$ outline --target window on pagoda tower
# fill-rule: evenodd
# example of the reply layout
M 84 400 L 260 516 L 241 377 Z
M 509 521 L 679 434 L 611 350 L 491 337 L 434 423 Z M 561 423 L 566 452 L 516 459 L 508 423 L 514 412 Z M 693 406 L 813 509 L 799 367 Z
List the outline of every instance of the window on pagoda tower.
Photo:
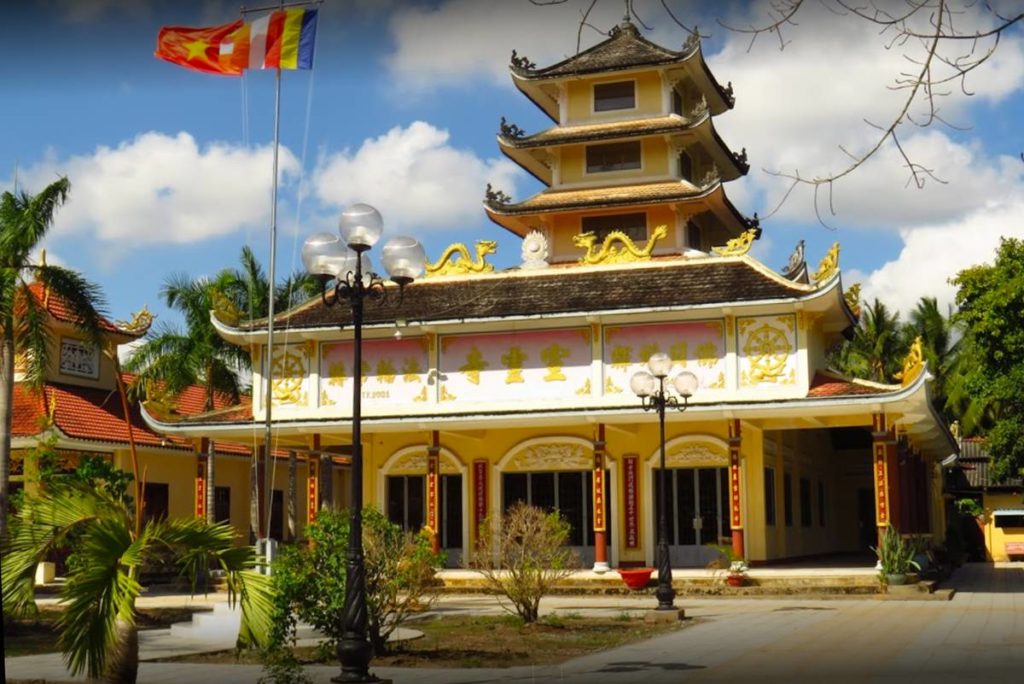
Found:
M 679 165 L 679 174 L 681 178 L 692 182 L 694 175 L 694 163 L 692 158 L 686 151 L 682 151 L 679 155 L 678 163 Z
M 594 112 L 600 112 L 631 109 L 636 107 L 635 86 L 635 81 L 623 81 L 619 82 L 596 84 L 594 88 Z
M 640 242 L 647 239 L 647 222 L 645 213 L 632 213 L 612 215 L 583 217 L 581 228 L 584 233 L 591 232 L 596 235 L 598 242 L 602 242 L 611 232 L 620 231 L 626 235 L 635 242 Z
M 683 98 L 679 91 L 674 88 L 672 90 L 672 112 L 678 115 L 683 115 Z
M 594 173 L 641 169 L 641 145 L 639 141 L 626 142 L 586 146 L 586 173 Z

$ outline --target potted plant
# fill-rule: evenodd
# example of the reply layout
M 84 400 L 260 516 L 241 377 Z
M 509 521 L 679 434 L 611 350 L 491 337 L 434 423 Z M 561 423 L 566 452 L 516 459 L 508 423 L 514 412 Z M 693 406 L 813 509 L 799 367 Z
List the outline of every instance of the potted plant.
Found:
M 896 528 L 890 525 L 886 529 L 879 547 L 871 547 L 879 561 L 879 573 L 880 581 L 885 585 L 901 585 L 907 583 L 907 576 L 911 570 L 920 570 L 920 565 L 914 558 L 918 551 L 918 544 L 905 540 L 900 534 Z
M 705 566 L 711 571 L 714 577 L 721 578 L 723 571 L 725 574 L 725 581 L 729 586 L 738 587 L 746 585 L 749 566 L 745 560 L 736 555 L 730 545 L 708 544 L 705 546 L 717 553 L 716 557 Z
M 730 564 L 726 579 L 729 586 L 736 587 L 740 587 L 745 585 L 747 580 L 746 574 L 749 568 L 748 564 L 742 560 L 733 560 Z

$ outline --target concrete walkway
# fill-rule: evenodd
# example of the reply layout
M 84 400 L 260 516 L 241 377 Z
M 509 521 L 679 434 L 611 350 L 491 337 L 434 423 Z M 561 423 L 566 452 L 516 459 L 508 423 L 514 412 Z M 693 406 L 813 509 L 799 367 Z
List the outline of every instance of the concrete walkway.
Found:
M 958 590 L 952 601 L 880 601 L 868 598 L 839 600 L 714 598 L 679 600 L 689 616 L 702 621 L 678 632 L 552 666 L 462 670 L 373 668 L 377 676 L 419 684 L 511 682 L 677 682 L 681 681 L 834 682 L 1019 682 L 1024 672 L 1024 563 L 1002 563 L 993 565 L 972 564 L 958 570 L 949 583 Z M 231 684 L 251 684 L 260 678 L 259 666 L 199 665 L 143 662 L 138 681 L 149 684 L 177 682 Z M 573 611 L 584 615 L 641 611 L 651 606 L 651 598 L 596 596 L 545 598 L 541 612 Z M 8 677 L 70 681 L 57 655 L 6 659 Z M 493 599 L 481 596 L 443 596 L 436 610 L 442 613 L 493 613 L 496 609 Z M 324 684 L 339 672 L 336 665 L 306 668 L 313 681 Z M 147 596 L 144 602 L 173 599 Z

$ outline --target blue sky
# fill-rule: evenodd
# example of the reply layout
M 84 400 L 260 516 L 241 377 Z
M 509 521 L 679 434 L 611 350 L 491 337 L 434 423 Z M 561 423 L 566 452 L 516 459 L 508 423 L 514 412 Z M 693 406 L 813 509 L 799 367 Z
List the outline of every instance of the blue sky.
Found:
M 214 25 L 238 18 L 237 3 L 126 0 L 27 0 L 16 7 L 3 6 L 0 36 L 9 57 L 0 66 L 5 106 L 0 109 L 0 189 L 11 189 L 16 168 L 19 186 L 34 192 L 61 174 L 69 174 L 73 191 L 46 244 L 48 259 L 78 269 L 105 289 L 112 317 L 123 319 L 145 304 L 164 321 L 177 322 L 159 299 L 160 284 L 174 271 L 200 277 L 237 264 L 241 246 L 250 244 L 266 264 L 273 98 L 273 72 L 249 72 L 241 79 L 193 73 L 153 58 L 156 34 L 163 25 Z M 521 200 L 539 189 L 535 181 L 500 155 L 494 138 L 501 115 L 532 133 L 551 123 L 511 86 L 506 67 L 513 47 L 543 66 L 574 53 L 582 0 L 541 8 L 523 0 L 444 0 L 408 2 L 328 0 L 322 7 L 314 71 L 283 74 L 282 170 L 278 273 L 299 269 L 298 251 L 306 234 L 333 227 L 341 206 L 366 200 L 381 209 L 390 232 L 415 234 L 434 258 L 452 241 L 500 240 L 495 262 L 504 267 L 519 263 L 519 242 L 486 219 L 480 204 L 487 181 Z M 941 114 L 959 127 L 901 128 L 901 139 L 911 155 L 945 181 L 914 189 L 893 146 L 834 186 L 835 213 L 826 229 L 815 220 L 811 192 L 798 189 L 768 221 L 755 254 L 771 267 L 781 268 L 798 239 L 806 239 L 808 259 L 814 265 L 833 241 L 841 241 L 844 281 L 863 281 L 867 296 L 881 296 L 905 311 L 923 293 L 952 300 L 947 278 L 965 266 L 990 258 L 1000 235 L 1024 236 L 1024 29 L 1020 25 L 1004 36 L 993 59 L 968 78 L 969 98 L 953 86 Z M 899 109 L 901 93 L 888 88 L 915 53 L 915 45 L 889 49 L 875 27 L 811 2 L 785 34 L 785 50 L 770 36 L 755 42 L 719 26 L 716 18 L 739 25 L 765 15 L 767 4 L 672 2 L 676 15 L 710 33 L 702 48 L 718 80 L 734 82 L 737 107 L 715 121 L 726 143 L 749 151 L 752 173 L 727 188 L 736 205 L 747 214 L 767 215 L 785 192 L 782 182 L 768 172 L 797 170 L 811 177 L 842 168 L 841 146 L 866 150 L 876 133 L 864 120 L 883 123 Z M 677 48 L 686 37 L 655 0 L 635 0 L 650 39 Z M 622 0 L 599 0 L 589 23 L 609 29 L 622 17 Z M 965 29 L 989 21 L 976 6 L 958 17 Z M 602 38 L 593 30 L 583 31 L 584 48 Z

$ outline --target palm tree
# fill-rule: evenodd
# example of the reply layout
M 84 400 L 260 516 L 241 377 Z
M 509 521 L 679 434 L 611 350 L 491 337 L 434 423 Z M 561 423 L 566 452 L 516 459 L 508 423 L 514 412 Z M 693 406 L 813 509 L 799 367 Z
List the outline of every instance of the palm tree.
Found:
M 4 192 L 0 198 L 0 356 L 0 539 L 6 535 L 6 518 L 10 473 L 12 403 L 16 357 L 23 366 L 25 382 L 38 389 L 44 381 L 49 357 L 51 340 L 45 297 L 51 297 L 61 302 L 87 341 L 99 346 L 101 342 L 100 324 L 105 303 L 99 288 L 75 272 L 58 266 L 33 263 L 32 254 L 43 240 L 52 225 L 55 212 L 66 200 L 71 189 L 68 178 L 60 178 L 37 194 Z M 29 280 L 35 280 L 46 294 L 42 300 L 33 290 Z
M 933 384 L 934 402 L 940 408 L 945 405 L 947 393 L 947 378 L 957 361 L 959 349 L 959 340 L 954 340 L 955 334 L 952 318 L 952 307 L 945 317 L 939 310 L 936 297 L 922 297 L 909 317 L 907 338 L 921 337 L 922 343 L 922 351 L 929 370 L 935 379 Z
M 243 624 L 238 638 L 243 645 L 267 644 L 272 610 L 267 576 L 244 570 L 251 557 L 251 549 L 233 545 L 234 532 L 228 524 L 214 525 L 198 518 L 162 519 L 143 522 L 130 511 L 123 498 L 115 497 L 105 489 L 68 481 L 58 482 L 29 497 L 19 511 L 4 556 L 2 583 L 4 611 L 16 614 L 34 610 L 34 574 L 36 566 L 53 549 L 64 545 L 71 534 L 77 539 L 75 552 L 81 561 L 72 568 L 60 595 L 65 608 L 58 621 L 59 645 L 69 668 L 76 675 L 85 672 L 91 681 L 131 684 L 136 681 L 138 666 L 138 639 L 135 604 L 142 588 L 137 578 L 142 565 L 159 552 L 169 550 L 184 574 L 192 578 L 204 576 L 211 563 L 225 571 L 232 599 L 239 598 Z
M 899 312 L 890 311 L 886 305 L 876 298 L 871 305 L 863 309 L 859 325 L 855 329 L 853 338 L 844 344 L 837 354 L 833 357 L 832 362 L 839 370 L 855 377 L 865 378 L 878 382 L 893 382 L 896 374 L 901 370 L 901 365 L 907 351 L 907 342 L 902 334 Z
M 167 306 L 182 313 L 185 320 L 185 330 L 169 324 L 163 324 L 149 334 L 144 342 L 134 350 L 125 365 L 127 370 L 136 374 L 131 383 L 132 391 L 136 396 L 155 389 L 174 398 L 190 386 L 199 385 L 204 389 L 204 411 L 214 410 L 216 396 L 221 395 L 234 402 L 239 401 L 242 387 L 239 372 L 248 367 L 249 357 L 242 349 L 227 342 L 217 334 L 209 318 L 216 294 L 216 285 L 205 278 L 193 280 L 183 274 L 174 274 L 162 286 L 161 294 Z M 209 439 L 207 457 L 206 515 L 208 521 L 215 522 L 214 498 L 215 490 L 215 442 Z

